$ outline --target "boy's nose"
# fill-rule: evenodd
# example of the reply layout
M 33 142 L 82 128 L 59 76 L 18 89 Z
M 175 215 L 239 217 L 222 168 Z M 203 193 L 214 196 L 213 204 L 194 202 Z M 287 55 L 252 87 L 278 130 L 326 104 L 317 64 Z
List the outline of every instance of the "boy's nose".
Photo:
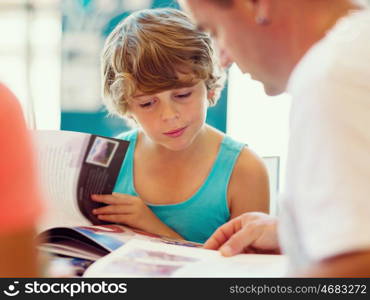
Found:
M 174 119 L 178 119 L 180 115 L 179 114 L 178 110 L 177 110 L 175 105 L 171 103 L 170 103 L 163 104 L 161 113 L 161 117 L 163 121 L 169 121 Z

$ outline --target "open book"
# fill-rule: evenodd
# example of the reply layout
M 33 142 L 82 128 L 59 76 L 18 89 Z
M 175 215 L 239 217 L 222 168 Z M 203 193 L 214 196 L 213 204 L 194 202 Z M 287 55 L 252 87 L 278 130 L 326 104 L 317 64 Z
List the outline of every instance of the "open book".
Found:
M 286 257 L 282 255 L 274 255 L 242 254 L 227 258 L 222 256 L 218 251 L 208 250 L 200 248 L 193 248 L 176 245 L 156 243 L 155 241 L 144 240 L 133 238 L 123 246 L 93 263 L 88 267 L 83 276 L 86 277 L 243 277 L 282 277 L 286 275 Z

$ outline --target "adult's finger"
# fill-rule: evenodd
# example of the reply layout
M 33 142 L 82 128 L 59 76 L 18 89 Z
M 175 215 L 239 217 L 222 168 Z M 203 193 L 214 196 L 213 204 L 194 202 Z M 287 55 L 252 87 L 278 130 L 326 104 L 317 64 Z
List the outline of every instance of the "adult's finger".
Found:
M 251 223 L 243 225 L 245 226 L 239 230 L 226 241 L 220 249 L 221 254 L 225 256 L 232 256 L 244 252 L 244 250 L 253 244 L 256 240 L 256 239 L 260 237 L 262 233 L 262 227 L 258 226 L 255 226 L 255 223 Z
M 217 250 L 232 236 L 241 229 L 241 220 L 238 216 L 237 218 L 231 220 L 220 227 L 218 228 L 206 242 L 203 247 L 207 249 Z

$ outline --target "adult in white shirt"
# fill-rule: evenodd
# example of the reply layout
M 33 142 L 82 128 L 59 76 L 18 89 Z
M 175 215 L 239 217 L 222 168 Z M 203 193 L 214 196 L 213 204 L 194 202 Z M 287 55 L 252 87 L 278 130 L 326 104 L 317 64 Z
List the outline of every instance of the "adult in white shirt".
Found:
M 293 99 L 291 112 L 290 137 L 285 192 L 281 199 L 281 214 L 278 219 L 264 214 L 248 213 L 230 221 L 218 229 L 205 245 L 206 248 L 218 249 L 227 256 L 246 251 L 283 252 L 289 256 L 293 274 L 300 276 L 330 277 L 337 276 L 370 276 L 370 28 L 370 10 L 358 1 L 348 0 L 206 0 L 179 0 L 180 4 L 190 12 L 199 26 L 213 35 L 221 49 L 237 62 L 242 71 L 250 73 L 253 78 L 262 82 L 267 94 L 276 95 L 286 91 L 291 94 Z

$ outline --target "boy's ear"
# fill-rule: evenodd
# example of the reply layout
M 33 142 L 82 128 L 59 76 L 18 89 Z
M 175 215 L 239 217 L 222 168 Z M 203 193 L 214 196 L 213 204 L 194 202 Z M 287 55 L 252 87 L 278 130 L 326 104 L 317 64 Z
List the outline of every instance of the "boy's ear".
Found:
M 134 120 L 134 116 L 129 112 L 131 111 L 127 111 L 125 117 L 131 120 L 131 119 Z
M 209 100 L 213 100 L 215 96 L 215 91 L 216 90 L 212 89 L 208 91 L 207 94 L 207 99 Z
M 137 126 L 138 124 L 137 120 L 135 118 L 131 113 L 127 112 L 125 116 L 126 117 L 126 121 L 128 124 L 128 125 L 132 127 L 133 126 Z
M 136 123 L 136 120 L 134 116 L 132 114 L 128 113 L 127 116 L 128 118 L 135 121 Z

